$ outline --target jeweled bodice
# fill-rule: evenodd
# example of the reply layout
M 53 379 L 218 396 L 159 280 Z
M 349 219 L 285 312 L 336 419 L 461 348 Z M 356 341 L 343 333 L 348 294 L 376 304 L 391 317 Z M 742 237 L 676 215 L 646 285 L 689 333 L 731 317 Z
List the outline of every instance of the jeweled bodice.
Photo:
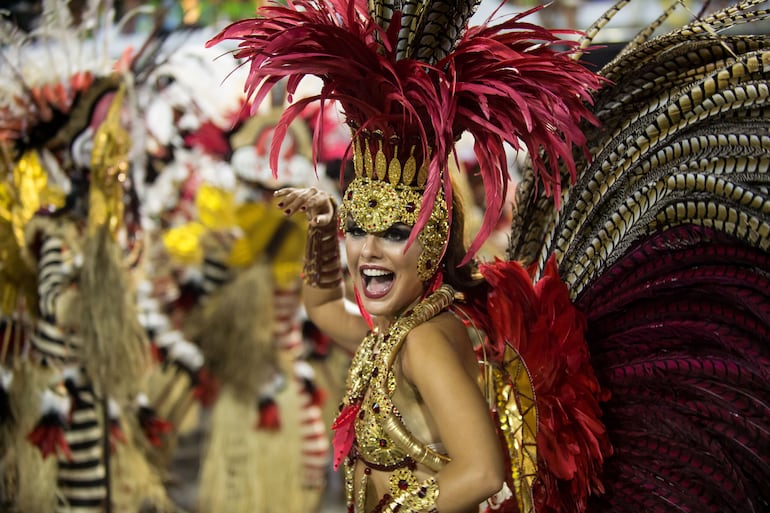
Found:
M 361 408 L 355 423 L 356 444 L 359 457 L 369 465 L 379 469 L 389 470 L 408 465 L 411 460 L 404 451 L 389 434 L 386 425 L 396 421 L 401 422 L 399 413 L 392 401 L 392 395 L 396 388 L 396 381 L 392 370 L 388 365 L 387 359 L 395 349 L 392 338 L 386 334 L 382 339 L 378 352 L 373 356 L 374 360 L 369 371 L 370 382 L 367 391 L 362 399 Z M 391 415 L 397 418 L 391 420 Z
M 413 469 L 417 462 L 437 471 L 450 459 L 430 448 L 425 441 L 418 440 L 405 426 L 398 410 L 393 403 L 393 395 L 396 390 L 396 378 L 393 364 L 407 335 L 413 328 L 438 314 L 452 304 L 455 292 L 449 286 L 444 286 L 416 306 L 413 310 L 394 322 L 387 333 L 371 332 L 363 341 L 352 361 L 348 376 L 345 407 L 358 406 L 357 415 L 354 421 L 355 438 L 354 459 L 347 458 L 346 484 L 349 509 L 353 502 L 352 469 L 356 460 L 360 460 L 369 468 L 388 471 Z M 359 495 L 356 500 L 358 511 L 365 498 Z M 366 483 L 359 483 L 359 493 L 365 493 Z

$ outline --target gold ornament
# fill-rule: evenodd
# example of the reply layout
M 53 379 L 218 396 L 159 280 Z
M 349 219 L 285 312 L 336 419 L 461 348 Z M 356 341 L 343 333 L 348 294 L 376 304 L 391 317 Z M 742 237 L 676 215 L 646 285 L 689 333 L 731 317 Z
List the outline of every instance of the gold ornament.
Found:
M 431 512 L 436 510 L 436 504 L 439 494 L 439 488 L 438 483 L 435 477 L 430 477 L 422 482 L 418 482 L 415 476 L 410 470 L 402 468 L 395 471 L 389 478 L 390 491 L 394 498 L 387 504 L 386 511 L 405 513 L 417 513 L 425 511 Z
M 353 158 L 356 177 L 347 188 L 342 200 L 339 222 L 343 230 L 349 215 L 359 228 L 369 233 L 381 233 L 398 222 L 413 227 L 419 218 L 427 173 L 424 162 L 418 170 L 413 152 L 404 164 L 395 156 L 387 160 L 382 139 L 376 141 L 376 150 L 374 154 L 368 138 L 361 137 L 354 140 L 354 154 Z M 443 190 L 439 190 L 429 220 L 417 236 L 417 240 L 423 245 L 423 251 L 418 260 L 418 275 L 421 281 L 427 281 L 436 274 L 448 239 L 449 227 L 448 212 Z M 392 145 L 392 155 L 398 155 L 397 147 Z
M 124 184 L 128 178 L 129 168 L 130 136 L 121 119 L 125 89 L 122 85 L 112 100 L 105 120 L 96 131 L 94 138 L 94 145 L 91 157 L 91 172 L 89 204 L 89 227 L 93 232 L 106 223 L 114 237 L 122 226 L 124 209 L 123 192 Z

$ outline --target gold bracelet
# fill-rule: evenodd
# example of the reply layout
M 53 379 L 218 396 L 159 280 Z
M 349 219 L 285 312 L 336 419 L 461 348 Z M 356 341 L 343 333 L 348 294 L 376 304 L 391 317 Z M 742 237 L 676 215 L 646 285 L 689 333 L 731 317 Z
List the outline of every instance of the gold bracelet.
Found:
M 342 280 L 342 274 L 339 241 L 337 232 L 338 228 L 337 208 L 334 201 L 332 200 L 333 211 L 332 218 L 329 223 L 323 226 L 311 226 L 308 231 L 303 273 L 304 282 L 308 285 L 319 288 L 326 289 L 338 287 Z

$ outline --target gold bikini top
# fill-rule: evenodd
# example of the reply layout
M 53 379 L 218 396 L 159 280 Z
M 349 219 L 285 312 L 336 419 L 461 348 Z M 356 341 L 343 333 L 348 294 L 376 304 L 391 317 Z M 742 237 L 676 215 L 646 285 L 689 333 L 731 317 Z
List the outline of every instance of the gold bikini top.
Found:
M 361 405 L 355 424 L 357 455 L 371 468 L 387 471 L 420 463 L 436 472 L 449 460 L 448 456 L 435 451 L 414 437 L 404 424 L 399 412 L 392 402 L 392 396 L 396 389 L 396 380 L 393 370 L 393 363 L 407 335 L 412 329 L 443 311 L 454 301 L 454 291 L 450 286 L 444 285 L 415 307 L 411 312 L 395 321 L 386 333 L 372 332 L 366 337 L 351 363 L 351 368 L 348 378 L 348 403 L 360 401 Z
M 372 332 L 365 338 L 351 363 L 343 406 L 361 405 L 354 423 L 356 448 L 350 453 L 373 469 L 393 472 L 391 479 L 391 490 L 400 490 L 401 480 L 419 462 L 437 473 L 450 459 L 419 440 L 408 430 L 392 400 L 397 387 L 393 364 L 407 335 L 412 329 L 448 308 L 455 300 L 455 291 L 445 284 L 404 316 L 393 323 L 387 333 Z M 484 385 L 490 387 L 485 393 L 491 407 L 495 409 L 499 429 L 504 438 L 509 460 L 510 481 L 520 512 L 534 512 L 532 486 L 537 473 L 537 452 L 536 448 L 537 416 L 533 383 L 521 357 L 511 346 L 507 346 L 500 365 L 484 360 Z M 367 485 L 365 472 L 363 482 L 359 484 L 359 495 L 354 501 L 353 458 L 347 458 L 346 463 L 346 491 L 348 506 L 359 512 L 365 511 Z

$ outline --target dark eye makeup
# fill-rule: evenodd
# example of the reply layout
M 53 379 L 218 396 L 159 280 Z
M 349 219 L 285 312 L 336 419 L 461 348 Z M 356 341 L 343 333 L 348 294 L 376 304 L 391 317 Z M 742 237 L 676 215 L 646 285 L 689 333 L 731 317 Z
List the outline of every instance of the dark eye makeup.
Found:
M 411 227 L 402 223 L 396 223 L 385 230 L 376 234 L 377 236 L 389 241 L 398 242 L 402 242 L 407 241 L 411 233 Z M 352 219 L 349 218 L 345 226 L 345 233 L 354 237 L 362 237 L 369 233 L 356 224 Z
M 411 232 L 411 228 L 407 225 L 400 223 L 398 223 L 393 225 L 380 234 L 379 235 L 384 238 L 388 240 L 399 242 L 408 240 Z

